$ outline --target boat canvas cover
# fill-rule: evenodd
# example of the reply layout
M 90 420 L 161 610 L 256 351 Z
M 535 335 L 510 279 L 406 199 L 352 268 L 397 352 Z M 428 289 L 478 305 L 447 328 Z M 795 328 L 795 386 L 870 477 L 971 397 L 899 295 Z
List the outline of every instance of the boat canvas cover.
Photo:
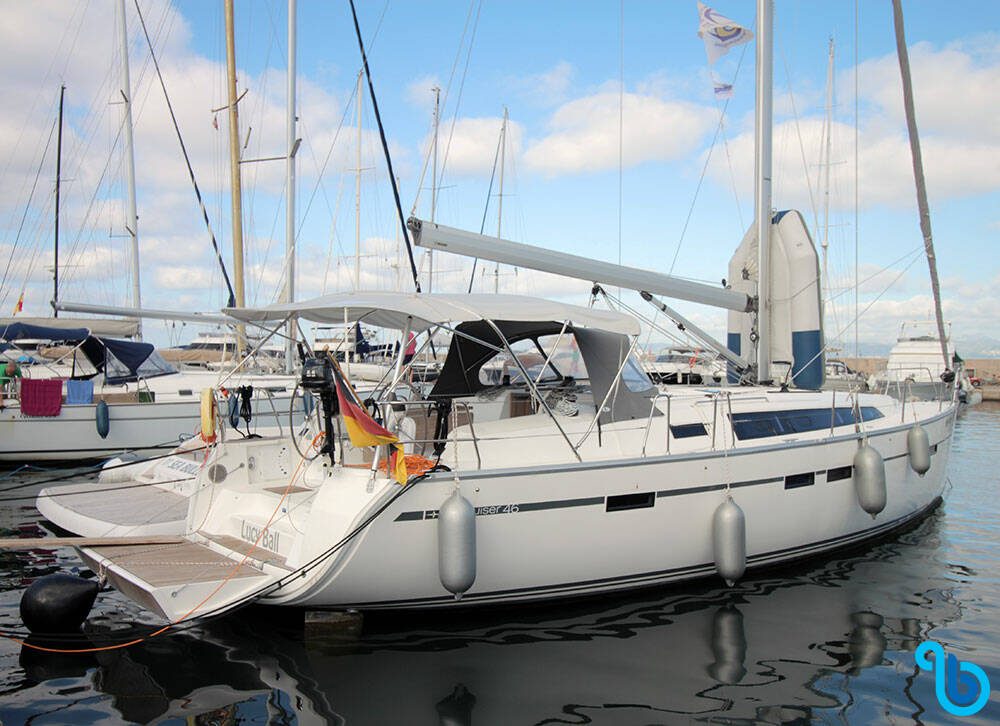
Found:
M 103 370 L 106 382 L 114 384 L 176 373 L 159 355 L 152 344 L 131 342 L 104 338 L 92 338 L 100 343 L 104 350 Z M 85 352 L 90 341 L 83 343 Z
M 482 320 L 525 321 L 570 321 L 574 326 L 593 328 L 628 335 L 638 335 L 639 329 L 638 320 L 616 311 L 600 310 L 534 297 L 511 295 L 474 294 L 408 293 L 384 291 L 334 293 L 305 301 L 254 308 L 224 308 L 223 313 L 246 322 L 283 321 L 294 316 L 319 323 L 340 325 L 361 322 L 376 326 L 403 330 L 409 321 L 410 331 L 421 332 L 436 325 Z
M 87 338 L 92 333 L 86 328 L 65 328 L 49 326 L 42 326 L 19 322 L 7 324 L 0 330 L 0 340 L 11 342 L 23 339 L 29 339 L 68 342 L 78 342 Z
M 22 323 L 12 323 L 0 330 L 0 340 L 7 341 L 29 339 L 76 343 L 80 343 L 79 347 L 96 371 L 104 373 L 105 380 L 110 384 L 169 374 L 176 372 L 156 353 L 152 344 L 92 336 L 87 328 L 72 329 L 33 325 Z M 93 372 L 83 377 L 88 378 L 94 376 Z
M 566 334 L 575 336 L 589 379 L 591 391 L 597 405 L 608 397 L 598 420 L 603 424 L 646 417 L 659 414 L 651 402 L 656 390 L 651 382 L 632 361 L 622 364 L 631 349 L 626 335 L 599 330 L 567 328 Z M 473 395 L 490 387 L 479 379 L 481 367 L 499 353 L 494 349 L 504 345 L 494 328 L 484 321 L 460 323 L 456 329 L 459 334 L 453 336 L 445 362 L 429 397 L 433 399 L 451 398 Z M 559 335 L 563 324 L 552 322 L 494 321 L 510 346 L 521 340 Z M 607 396 L 613 385 L 616 389 Z M 622 377 L 617 372 L 623 368 Z
M 598 418 L 601 425 L 624 420 L 644 419 L 652 415 L 661 415 L 652 403 L 658 391 L 648 377 L 629 355 L 630 349 L 628 340 L 625 336 L 592 330 L 576 330 L 574 333 L 589 376 L 595 406 L 605 401 Z
M 0 318 L 0 330 L 9 325 L 16 323 L 25 323 L 31 325 L 63 329 L 73 329 L 86 328 L 92 335 L 131 338 L 137 336 L 139 325 L 137 320 L 128 318 L 118 319 L 95 317 L 67 317 L 59 318 L 18 315 L 14 318 Z
M 443 366 L 429 395 L 430 399 L 460 397 L 472 395 L 491 387 L 480 379 L 481 367 L 496 356 L 505 354 L 505 349 L 498 352 L 496 348 L 503 348 L 503 342 L 494 328 L 485 321 L 472 321 L 459 324 L 455 329 L 459 334 L 453 336 Z M 526 339 L 535 339 L 550 335 L 558 335 L 562 329 L 562 323 L 547 321 L 529 322 L 513 321 L 494 321 L 510 346 Z M 566 334 L 572 334 L 572 329 L 568 329 Z

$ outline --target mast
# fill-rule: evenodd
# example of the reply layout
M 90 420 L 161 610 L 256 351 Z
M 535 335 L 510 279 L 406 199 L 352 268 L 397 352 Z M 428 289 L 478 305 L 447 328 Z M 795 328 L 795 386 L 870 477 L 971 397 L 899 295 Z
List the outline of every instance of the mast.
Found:
M 286 144 L 287 152 L 286 173 L 286 302 L 290 303 L 295 300 L 295 154 L 297 149 L 296 134 L 296 23 L 297 14 L 296 0 L 287 0 L 288 44 Z M 290 374 L 293 370 L 294 343 L 296 336 L 295 323 L 290 320 L 286 331 L 285 352 L 285 371 Z
M 362 82 L 364 74 L 360 71 L 358 75 L 357 104 L 357 158 L 356 181 L 356 197 L 355 234 L 356 240 L 354 280 L 354 287 L 356 291 L 360 289 L 360 211 L 361 177 L 362 170 L 361 163 L 362 128 L 362 113 L 363 91 Z
M 58 302 L 58 279 L 59 257 L 59 232 L 60 198 L 61 156 L 64 96 L 65 85 L 62 85 L 60 91 L 58 126 L 55 195 L 54 249 L 53 286 L 54 284 L 53 302 Z M 54 317 L 58 317 L 58 310 L 54 308 Z
M 757 151 L 755 161 L 755 221 L 758 243 L 758 310 L 757 315 L 758 383 L 770 381 L 770 269 L 772 148 L 771 144 L 772 124 L 772 68 L 773 44 L 772 35 L 773 7 L 772 0 L 758 0 L 756 25 L 758 30 L 756 61 L 757 70 L 755 131 Z
M 237 99 L 233 6 L 233 0 L 224 0 L 224 6 L 226 29 L 226 46 L 230 149 L 232 220 L 235 294 L 237 307 L 245 307 L 244 280 L 244 266 L 242 224 L 241 180 Z M 241 324 L 238 339 L 238 351 L 242 354 L 244 329 Z
M 921 231 L 924 239 L 925 253 L 928 262 L 939 338 L 945 370 L 950 370 L 951 364 L 948 354 L 940 296 L 940 291 L 930 223 L 930 219 L 918 132 L 916 123 L 908 55 L 905 38 L 902 10 L 900 0 L 892 0 L 897 50 L 902 79 L 904 106 L 909 136 L 916 189 Z
M 132 294 L 132 304 L 135 309 L 141 309 L 139 253 L 138 245 L 135 174 L 130 76 L 128 53 L 128 43 L 124 0 L 118 0 L 117 9 L 119 18 L 122 72 L 121 82 L 122 86 L 121 93 L 124 100 L 125 164 L 128 192 L 128 204 L 125 223 L 127 233 L 131 242 Z M 142 340 L 141 318 L 136 318 L 137 327 L 136 338 Z
M 505 105 L 504 109 L 501 133 L 500 170 L 498 205 L 497 238 L 501 238 L 502 206 L 503 191 L 504 169 L 505 142 L 508 114 L 507 109 Z M 498 294 L 499 278 L 499 262 L 495 264 L 494 279 L 494 293 Z
M 435 100 L 433 122 L 433 159 L 430 219 L 433 224 L 435 219 L 436 207 L 438 137 L 440 91 L 440 87 L 434 87 Z M 427 291 L 431 292 L 433 288 L 433 251 L 428 249 L 428 282 Z

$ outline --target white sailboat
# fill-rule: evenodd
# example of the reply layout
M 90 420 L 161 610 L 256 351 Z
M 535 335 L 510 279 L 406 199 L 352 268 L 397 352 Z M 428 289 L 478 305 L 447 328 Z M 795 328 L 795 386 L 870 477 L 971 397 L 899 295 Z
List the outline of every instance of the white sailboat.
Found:
M 162 454 L 176 448 L 181 438 L 197 432 L 202 420 L 201 394 L 207 388 L 253 388 L 249 403 L 253 424 L 247 421 L 247 435 L 260 430 L 279 432 L 288 425 L 297 378 L 291 375 L 261 374 L 271 361 L 254 369 L 256 361 L 238 359 L 238 367 L 221 372 L 188 371 L 178 374 L 148 344 L 117 341 L 93 333 L 82 318 L 71 332 L 46 329 L 54 326 L 44 322 L 40 328 L 29 328 L 43 339 L 69 343 L 82 351 L 79 357 L 74 350 L 62 360 L 25 370 L 26 377 L 94 378 L 94 398 L 70 399 L 66 383 L 62 394 L 66 404 L 57 406 L 55 415 L 34 416 L 23 408 L 18 384 L 8 384 L 4 405 L 0 410 L 0 425 L 4 433 L 0 449 L 0 460 L 67 460 L 105 458 L 126 452 L 139 455 Z M 139 293 L 139 273 L 131 109 L 132 94 L 128 66 L 128 47 L 124 1 L 116 3 L 122 58 L 121 89 L 128 197 L 125 227 L 131 242 L 132 308 L 116 308 L 58 301 L 57 284 L 52 305 L 58 311 L 122 315 L 126 320 L 121 327 L 141 339 L 139 322 L 145 316 L 232 325 L 234 321 L 218 315 L 189 315 L 143 310 Z M 26 337 L 19 319 L 0 327 L 0 347 L 17 344 L 17 340 Z M 114 352 L 108 353 L 114 347 L 132 347 L 135 365 L 122 365 Z M 79 371 L 78 362 L 83 358 L 90 370 Z M 237 284 L 242 301 L 242 269 Z M 56 319 L 64 327 L 75 319 Z M 234 255 L 241 267 L 242 251 Z M 233 197 L 240 198 L 237 182 Z M 301 412 L 291 418 L 301 420 Z
M 123 341 L 92 335 L 87 328 L 54 328 L 16 323 L 0 329 L 0 338 L 15 346 L 20 338 L 68 343 L 59 359 L 23 368 L 21 379 L 12 379 L 7 385 L 0 421 L 4 435 L 0 447 L 0 461 L 46 461 L 103 458 L 128 452 L 141 456 L 174 450 L 183 436 L 195 433 L 201 424 L 201 391 L 218 386 L 221 374 L 209 371 L 177 372 L 161 359 L 151 344 Z M 297 379 L 288 375 L 260 376 L 241 372 L 230 373 L 225 383 L 234 393 L 242 386 L 253 386 L 250 404 L 252 428 L 278 431 L 289 426 L 289 412 Z M 60 382 L 53 393 L 56 405 L 45 411 L 34 410 L 24 400 L 29 381 L 48 379 Z M 70 381 L 90 384 L 80 399 L 72 397 Z
M 550 252 L 415 220 L 409 222 L 419 244 L 667 296 L 678 297 L 730 309 L 730 346 L 719 346 L 736 378 L 757 384 L 723 389 L 690 386 L 667 395 L 656 390 L 634 359 L 639 323 L 625 314 L 514 296 L 358 293 L 258 308 L 228 309 L 227 313 L 248 322 L 357 322 L 407 333 L 450 329 L 453 339 L 440 376 L 423 399 L 401 402 L 389 394 L 406 373 L 401 356 L 392 381 L 373 398 L 386 426 L 397 429 L 406 450 L 429 444 L 434 456 L 400 484 L 388 446 L 365 448 L 340 440 L 316 456 L 314 432 L 376 428 L 350 400 L 329 357 L 312 358 L 302 380 L 324 400 L 323 421 L 302 437 L 229 441 L 213 448 L 199 472 L 181 544 L 80 548 L 83 561 L 123 592 L 171 622 L 228 610 L 249 602 L 322 608 L 430 608 L 523 602 L 617 591 L 718 574 L 732 582 L 750 568 L 794 560 L 884 535 L 933 509 L 942 493 L 956 410 L 955 401 L 903 402 L 886 395 L 822 391 L 823 352 L 817 255 L 798 213 L 771 214 L 769 182 L 770 2 L 759 5 L 758 219 L 733 258 L 738 286 L 719 288 Z M 520 381 L 497 387 L 481 376 L 484 365 L 503 354 L 519 369 Z M 528 340 L 544 359 L 538 371 L 528 372 L 514 348 Z M 573 376 L 560 369 L 560 345 L 570 344 L 580 363 Z M 432 412 L 438 421 L 430 441 L 406 432 L 420 431 Z

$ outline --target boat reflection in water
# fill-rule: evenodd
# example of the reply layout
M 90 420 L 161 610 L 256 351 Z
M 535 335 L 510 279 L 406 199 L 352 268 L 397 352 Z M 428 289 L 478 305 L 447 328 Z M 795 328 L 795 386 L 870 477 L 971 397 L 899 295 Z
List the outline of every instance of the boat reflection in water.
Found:
M 51 682 L 75 678 L 88 682 L 94 691 L 107 697 L 82 698 L 70 706 L 64 701 L 53 710 L 66 713 L 66 723 L 86 723 L 88 710 L 98 721 L 98 714 L 131 723 L 158 723 L 179 718 L 193 724 L 235 724 L 244 713 L 267 713 L 267 723 L 342 724 L 308 675 L 301 673 L 299 663 L 306 663 L 300 644 L 277 635 L 257 640 L 253 629 L 270 628 L 254 618 L 230 626 L 221 622 L 205 630 L 154 638 L 137 646 L 93 653 L 53 654 L 22 646 L 19 662 L 27 682 L 40 684 L 24 690 L 50 690 Z M 88 643 L 73 642 L 68 648 L 100 647 L 109 643 L 108 633 L 92 634 Z M 33 700 L 36 707 L 45 700 L 37 693 L 16 694 L 13 700 Z M 39 644 L 52 647 L 51 641 Z
M 930 550 L 921 556 L 919 542 L 936 539 L 939 514 L 934 514 L 918 527 L 859 556 L 825 561 L 803 573 L 779 571 L 747 580 L 731 589 L 709 586 L 662 589 L 633 597 L 585 601 L 503 612 L 497 610 L 414 621 L 414 614 L 367 620 L 363 636 L 325 635 L 276 622 L 279 613 L 265 608 L 224 619 L 201 630 L 157 637 L 141 645 L 64 664 L 64 674 L 37 653 L 21 653 L 27 682 L 77 677 L 88 682 L 124 720 L 145 723 L 190 716 L 195 724 L 238 720 L 309 723 L 493 724 L 498 723 L 642 723 L 715 718 L 783 723 L 808 721 L 829 715 L 867 722 L 885 717 L 905 719 L 934 705 L 933 678 L 916 678 L 911 653 L 931 628 L 960 619 L 960 608 L 926 566 Z

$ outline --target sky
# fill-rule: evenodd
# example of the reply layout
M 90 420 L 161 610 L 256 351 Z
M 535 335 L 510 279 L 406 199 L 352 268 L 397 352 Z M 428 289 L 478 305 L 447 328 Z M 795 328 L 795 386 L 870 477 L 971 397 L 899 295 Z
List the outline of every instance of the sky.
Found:
M 358 2 L 359 21 L 404 213 L 431 218 L 446 225 L 497 235 L 506 239 L 718 284 L 753 217 L 754 42 L 735 48 L 709 69 L 694 0 L 599 2 L 492 0 L 421 2 Z M 827 241 L 825 335 L 846 356 L 892 343 L 902 322 L 934 316 L 919 221 L 889 0 L 846 2 L 776 0 L 774 58 L 774 208 L 801 210 L 817 244 Z M 130 306 L 131 266 L 125 223 L 120 53 L 113 2 L 0 0 L 0 71 L 0 316 L 11 315 L 23 290 L 25 315 L 49 315 L 52 290 L 56 120 L 60 84 L 65 84 L 60 227 L 60 300 Z M 903 7 L 944 311 L 959 350 L 1000 354 L 1000 83 L 1000 5 L 904 0 Z M 358 132 L 356 92 L 361 62 L 348 3 L 299 0 L 297 57 L 296 298 L 355 288 L 356 267 L 361 289 L 413 288 L 370 98 L 365 89 Z M 133 1 L 126 7 L 133 106 L 142 307 L 215 312 L 228 297 Z M 227 123 L 222 2 L 138 0 L 215 236 L 233 275 Z M 287 14 L 281 0 L 239 0 L 234 21 L 244 161 L 286 154 Z M 247 304 L 276 301 L 285 279 L 285 164 L 271 161 L 242 164 Z M 481 262 L 472 289 L 538 295 L 586 305 L 590 284 Z M 436 253 L 432 267 L 420 248 L 414 250 L 425 290 L 457 292 L 468 290 L 472 261 Z M 724 339 L 725 312 L 688 303 L 674 305 L 697 324 Z M 162 346 L 190 340 L 196 328 L 148 320 L 145 337 Z M 714 10 L 753 30 L 755 9 L 749 0 L 716 0 Z M 436 184 L 431 157 L 435 86 L 440 89 Z M 711 74 L 735 87 L 729 102 L 714 98 Z M 651 316 L 653 310 L 627 291 L 623 302 Z M 504 108 L 508 115 L 502 167 L 498 160 Z M 643 334 L 650 347 L 668 340 L 656 330 Z M 833 84 L 828 86 L 830 40 L 834 46 Z

